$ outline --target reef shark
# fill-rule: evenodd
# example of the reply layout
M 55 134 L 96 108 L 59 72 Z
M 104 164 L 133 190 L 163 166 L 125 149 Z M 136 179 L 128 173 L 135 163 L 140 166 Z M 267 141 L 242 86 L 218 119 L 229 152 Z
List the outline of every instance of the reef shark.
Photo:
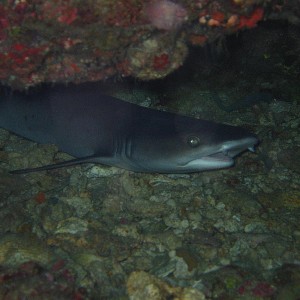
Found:
M 248 149 L 253 150 L 258 141 L 257 136 L 242 128 L 208 121 L 168 112 L 143 107 L 101 94 L 101 89 L 95 82 L 86 84 L 38 88 L 25 92 L 12 92 L 0 96 L 0 127 L 38 143 L 47 144 L 56 144 L 59 150 L 67 153 L 77 158 L 51 165 L 13 171 L 10 173 L 19 174 L 57 168 L 83 163 L 100 163 L 106 165 L 115 166 L 137 172 L 178 173 L 187 173 L 207 170 L 227 168 L 233 165 L 235 157 Z

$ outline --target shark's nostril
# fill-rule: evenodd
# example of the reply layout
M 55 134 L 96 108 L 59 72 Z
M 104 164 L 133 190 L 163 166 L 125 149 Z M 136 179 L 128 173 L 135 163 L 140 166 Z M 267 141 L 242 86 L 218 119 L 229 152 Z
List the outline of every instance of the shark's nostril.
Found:
M 222 151 L 223 155 L 228 156 L 229 152 L 228 150 L 224 150 Z

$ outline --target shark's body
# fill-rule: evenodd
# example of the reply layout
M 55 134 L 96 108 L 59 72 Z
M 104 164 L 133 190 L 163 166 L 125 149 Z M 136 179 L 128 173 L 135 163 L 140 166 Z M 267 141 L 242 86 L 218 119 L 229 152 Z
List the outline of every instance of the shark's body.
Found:
M 71 161 L 39 168 L 16 171 L 13 173 L 24 173 L 32 171 L 50 169 L 85 162 L 92 162 L 115 166 L 138 172 L 179 173 L 185 173 L 230 167 L 234 162 L 233 157 L 248 149 L 252 149 L 254 145 L 258 143 L 257 137 L 242 128 L 197 119 L 172 113 L 158 111 L 122 101 L 115 98 L 101 94 L 100 88 L 95 84 L 82 84 L 75 86 L 64 86 L 48 87 L 27 93 L 14 92 L 0 97 L 0 127 L 39 143 L 54 144 L 62 151 L 69 153 L 77 158 Z

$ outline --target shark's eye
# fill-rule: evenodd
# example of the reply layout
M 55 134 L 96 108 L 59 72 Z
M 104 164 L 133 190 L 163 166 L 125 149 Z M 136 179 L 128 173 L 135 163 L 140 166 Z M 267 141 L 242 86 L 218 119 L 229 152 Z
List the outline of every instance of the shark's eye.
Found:
M 189 137 L 188 137 L 187 141 L 188 145 L 192 147 L 196 147 L 199 146 L 200 142 L 200 141 L 199 137 L 195 136 L 191 136 Z

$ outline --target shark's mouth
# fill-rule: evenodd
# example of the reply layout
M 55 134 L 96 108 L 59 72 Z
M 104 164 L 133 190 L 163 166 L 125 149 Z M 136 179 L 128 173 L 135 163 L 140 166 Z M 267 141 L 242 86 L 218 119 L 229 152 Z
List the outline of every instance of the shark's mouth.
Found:
M 203 170 L 216 169 L 224 168 L 232 166 L 234 163 L 234 159 L 231 157 L 221 152 L 202 157 L 198 159 L 193 160 L 187 163 L 185 166 L 186 167 L 199 170 Z
M 220 163 L 224 162 L 228 163 L 234 161 L 233 158 L 234 156 L 228 154 L 230 153 L 226 153 L 220 152 L 218 153 L 217 153 L 203 157 L 204 158 L 200 158 L 203 159 L 212 160 L 217 162 L 218 160 Z

